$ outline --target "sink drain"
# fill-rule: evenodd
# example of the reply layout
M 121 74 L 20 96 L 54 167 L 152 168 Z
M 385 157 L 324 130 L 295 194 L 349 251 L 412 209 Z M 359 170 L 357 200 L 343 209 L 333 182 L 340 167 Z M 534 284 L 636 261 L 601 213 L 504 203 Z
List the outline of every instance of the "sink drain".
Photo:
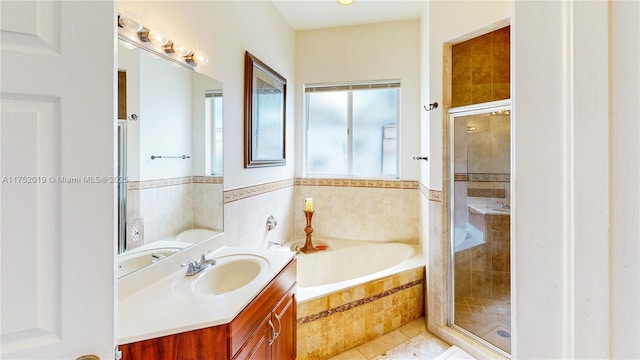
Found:
M 499 336 L 507 338 L 511 338 L 509 337 L 511 336 L 509 332 L 502 330 L 498 330 L 497 333 Z

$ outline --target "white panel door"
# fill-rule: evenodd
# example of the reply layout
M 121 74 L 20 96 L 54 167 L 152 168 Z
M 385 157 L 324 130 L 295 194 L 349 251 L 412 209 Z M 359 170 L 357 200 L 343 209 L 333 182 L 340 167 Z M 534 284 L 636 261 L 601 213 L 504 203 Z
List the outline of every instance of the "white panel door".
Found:
M 112 359 L 116 341 L 114 320 L 115 294 L 114 255 L 115 251 L 115 186 L 111 178 L 114 174 L 115 3 L 110 1 L 0 1 L 0 42 L 1 50 L 0 99 L 1 103 L 0 132 L 0 291 L 1 329 L 0 358 L 5 359 L 74 359 L 92 353 L 102 359 Z

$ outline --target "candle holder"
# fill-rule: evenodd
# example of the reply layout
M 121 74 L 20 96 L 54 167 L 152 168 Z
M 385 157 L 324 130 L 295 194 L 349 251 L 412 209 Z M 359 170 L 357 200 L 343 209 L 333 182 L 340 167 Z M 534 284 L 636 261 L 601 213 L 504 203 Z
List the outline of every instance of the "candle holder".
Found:
M 305 254 L 308 253 L 313 253 L 319 251 L 313 246 L 312 239 L 312 235 L 313 229 L 311 225 L 312 223 L 312 217 L 315 211 L 304 211 L 306 220 L 306 225 L 305 229 L 306 237 L 305 245 L 299 250 Z

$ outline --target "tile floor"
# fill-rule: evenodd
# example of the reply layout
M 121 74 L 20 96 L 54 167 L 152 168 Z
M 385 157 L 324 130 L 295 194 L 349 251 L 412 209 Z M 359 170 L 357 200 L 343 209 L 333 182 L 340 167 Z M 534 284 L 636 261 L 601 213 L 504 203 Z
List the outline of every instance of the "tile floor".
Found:
M 425 319 L 422 317 L 411 322 L 396 330 L 390 332 L 369 342 L 337 355 L 329 360 L 391 360 L 418 359 L 422 360 L 433 359 L 447 350 L 451 346 L 430 333 L 426 330 Z
M 510 299 L 508 293 L 500 298 L 496 299 L 485 299 L 468 296 L 456 298 L 455 307 L 455 323 L 468 331 L 493 344 L 508 353 L 510 353 L 511 349 L 510 333 L 511 329 L 510 322 L 511 314 Z

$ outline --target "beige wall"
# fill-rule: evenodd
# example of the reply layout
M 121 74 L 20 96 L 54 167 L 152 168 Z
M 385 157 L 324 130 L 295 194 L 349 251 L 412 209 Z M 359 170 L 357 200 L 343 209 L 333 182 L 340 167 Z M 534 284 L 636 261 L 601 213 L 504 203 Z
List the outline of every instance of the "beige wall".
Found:
M 419 163 L 410 158 L 418 154 L 420 138 L 416 130 L 419 126 L 421 103 L 419 95 L 420 23 L 417 19 L 383 23 L 303 31 L 296 33 L 296 91 L 297 135 L 296 152 L 301 155 L 297 156 L 296 176 L 302 176 L 304 147 L 303 84 L 399 79 L 401 83 L 400 153 L 399 166 L 401 180 L 417 180 L 419 175 Z M 419 226 L 419 204 L 415 187 L 402 189 L 370 186 L 318 186 L 308 184 L 296 186 L 293 214 L 295 218 L 295 236 L 304 236 L 305 219 L 301 210 L 304 197 L 313 197 L 316 210 L 314 217 L 314 237 L 319 238 L 326 237 L 381 241 L 404 241 L 414 243 L 418 242 Z
M 513 357 L 520 358 L 636 358 L 640 355 L 637 333 L 640 328 L 638 277 L 638 122 L 638 42 L 639 5 L 633 2 L 544 2 L 514 1 L 512 15 L 512 91 L 514 130 L 514 201 L 512 213 L 514 299 Z M 487 26 L 482 9 L 447 1 L 430 3 L 424 17 L 433 20 L 423 30 L 423 39 L 429 39 L 429 50 L 425 52 L 430 61 L 429 87 L 424 87 L 431 101 L 441 99 L 442 42 Z M 429 319 L 444 317 L 441 297 L 432 295 L 439 292 L 446 278 L 432 270 L 443 265 L 442 244 L 438 238 L 443 205 L 423 198 L 422 214 L 428 214 L 432 236 L 429 242 Z M 441 149 L 441 112 L 431 112 L 430 146 L 433 155 Z M 426 184 L 434 189 L 442 188 L 442 165 L 433 161 Z M 489 9 L 498 2 L 477 2 L 478 7 Z M 460 31 L 450 34 L 452 27 Z
M 510 17 L 511 5 L 510 1 L 434 1 L 427 4 L 423 20 L 428 19 L 428 28 L 423 27 L 423 44 L 429 47 L 428 58 L 422 60 L 422 70 L 429 73 L 427 80 L 429 84 L 423 97 L 423 101 L 431 102 L 436 101 L 442 105 L 443 93 L 443 44 L 460 42 L 472 36 L 477 36 L 483 29 L 494 30 L 496 24 L 504 24 Z M 428 112 L 422 112 L 422 124 L 429 124 L 428 135 L 429 141 L 426 145 L 430 154 L 429 171 L 430 175 L 427 180 L 421 179 L 429 189 L 442 190 L 442 123 L 443 109 L 441 105 L 438 109 Z
M 443 232 L 449 227 L 442 223 L 450 217 L 446 214 L 449 211 L 447 193 L 440 193 L 443 189 L 443 112 L 446 112 L 443 96 L 443 45 L 457 43 L 508 24 L 511 13 L 511 1 L 434 1 L 425 6 L 422 18 L 422 56 L 421 67 L 423 83 L 421 89 L 423 101 L 427 103 L 438 102 L 440 106 L 433 111 L 421 112 L 421 124 L 429 124 L 420 128 L 421 138 L 429 140 L 420 144 L 421 152 L 430 154 L 430 162 L 422 165 L 420 179 L 421 185 L 421 241 L 428 264 L 427 308 L 429 329 L 450 343 L 459 345 L 477 357 L 496 356 L 487 353 L 480 347 L 463 346 L 469 342 L 458 336 L 453 335 L 447 326 L 447 277 L 449 261 L 447 238 Z
M 118 1 L 118 11 L 123 12 L 133 12 L 140 15 L 141 22 L 151 28 L 162 29 L 170 39 L 183 39 L 195 48 L 203 50 L 209 54 L 209 63 L 198 67 L 197 71 L 221 81 L 224 89 L 224 188 L 230 189 L 284 179 L 293 177 L 295 160 L 294 141 L 295 137 L 295 105 L 294 98 L 295 76 L 294 31 L 270 1 L 194 1 L 185 3 L 180 1 L 125 1 Z M 264 62 L 287 79 L 289 88 L 287 96 L 287 165 L 282 167 L 243 169 L 243 102 L 244 54 L 247 50 Z
M 170 1 L 125 1 L 118 1 L 118 12 L 136 12 L 142 23 L 152 29 L 159 28 L 171 39 L 182 39 L 194 47 L 209 53 L 209 63 L 198 67 L 197 71 L 223 82 L 224 100 L 224 190 L 249 187 L 286 179 L 292 179 L 294 175 L 295 158 L 295 76 L 294 31 L 270 1 L 194 1 L 190 2 Z M 244 51 L 250 52 L 287 79 L 286 146 L 286 166 L 247 169 L 243 168 L 244 130 L 243 90 L 244 86 Z M 293 190 L 271 192 L 226 204 L 224 209 L 225 239 L 228 244 L 251 246 L 266 246 L 267 240 L 280 241 L 293 237 L 293 230 L 288 224 L 293 217 L 289 215 L 292 206 Z M 274 232 L 267 234 L 264 221 L 272 214 L 277 217 L 280 224 Z
M 420 138 L 416 130 L 419 126 L 421 103 L 419 91 L 420 59 L 420 21 L 410 20 L 374 24 L 304 31 L 296 33 L 296 59 L 297 121 L 299 138 L 296 145 L 297 153 L 303 155 L 303 97 L 302 91 L 304 84 L 397 79 L 401 80 L 401 102 L 399 131 L 400 151 L 399 166 L 401 180 L 417 180 L 419 175 L 418 163 L 410 158 L 418 153 Z M 297 158 L 297 176 L 302 176 L 302 155 Z

